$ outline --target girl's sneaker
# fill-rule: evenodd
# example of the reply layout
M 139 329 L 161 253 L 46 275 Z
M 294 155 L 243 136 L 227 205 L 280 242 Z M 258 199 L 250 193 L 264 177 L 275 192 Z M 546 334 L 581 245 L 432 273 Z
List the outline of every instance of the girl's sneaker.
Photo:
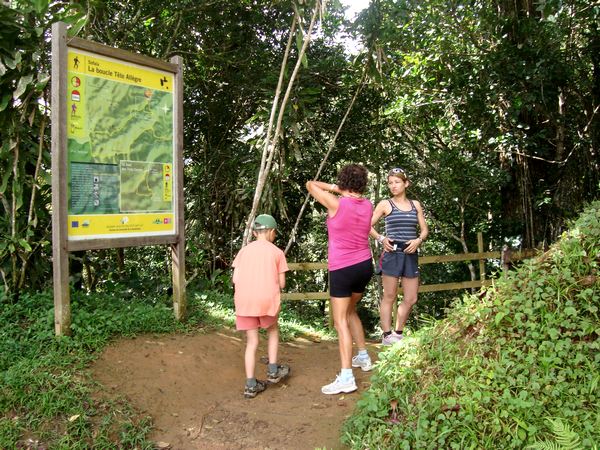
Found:
M 256 397 L 257 394 L 265 390 L 267 386 L 267 383 L 263 381 L 259 380 L 257 380 L 255 386 L 251 387 L 247 385 L 245 386 L 244 395 L 245 398 L 252 398 Z
M 392 333 L 388 335 L 383 335 L 382 340 L 382 344 L 385 345 L 392 345 L 402 340 L 404 335 L 400 334 L 399 334 L 394 331 L 392 331 Z

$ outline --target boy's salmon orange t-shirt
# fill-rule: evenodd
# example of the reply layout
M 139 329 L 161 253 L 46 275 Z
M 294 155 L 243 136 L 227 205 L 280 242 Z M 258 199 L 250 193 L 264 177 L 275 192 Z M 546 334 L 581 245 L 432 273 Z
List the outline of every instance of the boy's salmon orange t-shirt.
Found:
M 280 304 L 280 297 L 279 274 L 289 270 L 285 256 L 282 250 L 272 243 L 266 240 L 257 240 L 242 248 L 232 263 L 234 270 L 233 280 L 235 287 L 234 296 L 236 315 L 254 317 L 267 315 L 274 316 L 279 312 Z

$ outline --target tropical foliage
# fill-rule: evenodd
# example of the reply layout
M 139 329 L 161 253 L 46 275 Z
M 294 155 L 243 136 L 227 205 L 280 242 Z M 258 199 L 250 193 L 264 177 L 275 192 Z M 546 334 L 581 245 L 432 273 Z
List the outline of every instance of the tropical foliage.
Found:
M 382 174 L 389 165 L 405 166 L 413 178 L 412 194 L 424 202 L 433 228 L 431 248 L 445 252 L 470 251 L 475 245 L 475 231 L 484 231 L 491 246 L 498 248 L 507 241 L 529 247 L 554 241 L 559 236 L 566 218 L 575 215 L 583 203 L 598 196 L 598 114 L 600 77 L 598 7 L 583 1 L 547 2 L 536 9 L 531 2 L 390 1 L 376 0 L 352 23 L 345 22 L 337 3 L 328 4 L 291 92 L 274 161 L 258 208 L 281 219 L 283 237 L 289 235 L 305 197 L 304 182 L 313 177 L 327 150 L 333 144 L 321 178 L 333 179 L 338 167 L 349 160 L 362 162 L 373 171 L 372 199 L 387 195 Z M 126 2 L 114 1 L 91 2 L 85 11 L 76 4 L 49 1 L 15 2 L 1 9 L 2 28 L 0 117 L 2 138 L 0 198 L 2 205 L 0 263 L 4 293 L 14 295 L 24 288 L 46 287 L 50 272 L 49 177 L 49 28 L 58 19 L 71 23 L 71 34 L 163 59 L 180 54 L 185 62 L 185 95 L 186 221 L 190 276 L 200 280 L 225 269 L 239 247 L 244 224 L 251 207 L 270 110 L 288 38 L 296 12 L 303 21 L 295 30 L 298 46 L 291 46 L 288 78 L 313 9 L 310 3 L 252 1 L 176 2 Z M 87 252 L 74 258 L 73 275 L 90 290 L 112 277 L 113 252 Z M 320 220 L 303 213 L 289 254 L 292 259 L 322 260 Z M 365 45 L 361 54 L 350 56 L 336 36 L 352 34 Z M 125 254 L 152 266 L 156 251 L 135 250 Z M 349 118 L 336 135 L 346 110 Z M 116 254 L 119 268 L 124 255 Z M 78 276 L 83 264 L 86 277 Z
M 49 104 L 50 56 L 47 42 L 52 22 L 63 21 L 73 25 L 73 33 L 79 29 L 83 15 L 78 7 L 57 2 L 25 2 L 13 8 L 0 6 L 0 200 L 2 211 L 0 218 L 0 272 L 3 292 L 16 295 L 26 288 L 37 288 L 45 284 L 51 269 L 50 261 L 51 253 L 49 244 L 50 234 L 50 141 Z
M 442 448 L 456 449 L 475 448 L 549 448 L 541 445 L 557 443 L 566 448 L 593 448 L 600 440 L 600 285 L 598 281 L 600 262 L 600 202 L 594 202 L 551 249 L 503 277 L 481 294 L 466 296 L 452 310 L 447 318 L 437 322 L 381 355 L 369 392 L 358 402 L 358 412 L 346 423 L 344 441 L 353 448 L 386 448 L 393 449 Z
M 339 2 L 327 2 L 324 9 L 311 0 L 107 1 L 69 2 L 46 0 L 16 0 L 0 5 L 0 303 L 6 328 L 2 328 L 0 447 L 27 430 L 44 430 L 44 414 L 63 414 L 85 396 L 72 382 L 72 372 L 55 377 L 49 359 L 68 366 L 83 355 L 88 343 L 52 340 L 51 303 L 47 292 L 52 278 L 50 160 L 50 25 L 66 21 L 70 34 L 166 60 L 178 54 L 184 60 L 184 123 L 186 246 L 189 289 L 220 291 L 219 299 L 230 303 L 229 263 L 241 245 L 244 227 L 251 210 L 274 97 L 289 38 L 292 43 L 284 79 L 289 81 L 314 10 L 320 15 L 282 115 L 281 131 L 258 209 L 278 217 L 280 247 L 298 224 L 288 254 L 289 261 L 323 261 L 327 255 L 323 210 L 312 205 L 302 214 L 305 181 L 314 177 L 327 153 L 321 179 L 333 180 L 339 167 L 348 162 L 363 162 L 372 173 L 368 194 L 374 202 L 387 195 L 385 173 L 390 166 L 403 166 L 411 176 L 410 195 L 424 203 L 431 232 L 423 251 L 440 254 L 474 251 L 477 231 L 482 231 L 491 250 L 503 246 L 546 247 L 561 238 L 543 258 L 502 279 L 481 298 L 466 297 L 444 322 L 434 322 L 413 340 L 414 346 L 391 351 L 384 359 L 358 414 L 350 420 L 345 440 L 355 447 L 380 440 L 396 447 L 490 445 L 552 447 L 556 444 L 589 446 L 598 439 L 597 392 L 598 381 L 597 242 L 593 229 L 597 202 L 565 236 L 566 224 L 600 194 L 600 3 L 588 0 L 546 1 L 376 0 L 353 21 L 346 20 Z M 71 255 L 75 335 L 99 335 L 77 316 L 80 310 L 103 322 L 100 341 L 117 329 L 129 329 L 107 312 L 88 312 L 103 303 L 137 299 L 152 325 L 135 329 L 176 330 L 177 326 L 163 324 L 169 301 L 159 301 L 150 312 L 140 290 L 162 299 L 169 294 L 169 251 L 164 247 L 79 252 Z M 466 265 L 442 266 L 422 274 L 427 283 L 459 281 L 478 275 Z M 413 318 L 444 317 L 452 295 L 425 294 Z M 290 279 L 290 290 L 322 290 L 327 276 L 319 273 Z M 289 305 L 289 312 L 322 324 L 324 305 Z M 89 424 L 79 418 L 70 425 L 65 447 L 90 432 Z M 50 386 L 48 409 L 42 408 L 21 379 L 33 386 Z M 144 424 L 123 431 L 124 441 L 144 447 Z M 351 36 L 364 45 L 361 51 L 350 54 L 338 37 Z M 192 312 L 216 305 L 208 296 L 191 298 Z M 31 360 L 11 366 L 5 358 L 22 354 Z M 31 362 L 41 347 L 58 352 Z M 375 288 L 366 299 L 374 306 L 379 298 Z M 368 316 L 369 329 L 375 328 L 376 317 Z M 43 323 L 32 319 L 41 310 Z

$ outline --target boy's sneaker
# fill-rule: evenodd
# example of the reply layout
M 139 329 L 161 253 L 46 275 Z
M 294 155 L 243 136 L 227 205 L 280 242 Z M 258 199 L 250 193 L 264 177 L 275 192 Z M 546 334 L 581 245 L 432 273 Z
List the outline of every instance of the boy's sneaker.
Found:
M 388 335 L 383 335 L 382 340 L 382 344 L 385 345 L 392 345 L 402 340 L 403 339 L 403 335 L 402 334 L 398 334 L 394 331 L 392 331 L 392 333 Z
M 277 371 L 275 372 L 268 372 L 267 375 L 267 380 L 271 383 L 277 383 L 282 379 L 288 376 L 290 372 L 290 367 L 286 365 L 278 365 L 277 367 Z
M 342 393 L 349 393 L 357 390 L 357 388 L 354 377 L 350 380 L 346 381 L 342 381 L 339 375 L 337 375 L 335 381 L 329 384 L 322 387 L 321 390 L 323 394 L 332 395 Z
M 367 372 L 372 370 L 372 363 L 370 358 L 368 355 L 364 358 L 363 358 L 359 355 L 357 355 L 352 358 L 352 367 L 360 367 L 362 371 L 363 371 Z
M 256 385 L 252 387 L 250 387 L 247 385 L 245 386 L 244 395 L 245 398 L 252 398 L 256 397 L 257 394 L 265 390 L 267 386 L 267 383 L 263 381 L 259 380 L 257 380 Z

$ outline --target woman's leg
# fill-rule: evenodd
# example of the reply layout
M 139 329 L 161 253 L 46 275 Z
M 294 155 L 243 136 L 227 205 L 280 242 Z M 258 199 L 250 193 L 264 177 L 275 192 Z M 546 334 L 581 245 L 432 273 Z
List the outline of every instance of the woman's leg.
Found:
M 245 353 L 245 363 L 246 379 L 255 378 L 255 368 L 256 352 L 258 347 L 259 339 L 259 333 L 258 329 L 253 329 L 251 330 L 247 330 L 247 343 Z
M 363 295 L 362 293 L 352 293 L 350 300 L 350 304 L 347 312 L 349 325 L 351 334 L 353 340 L 356 344 L 359 350 L 363 350 L 366 349 L 366 345 L 363 326 L 361 321 L 357 313 L 356 308 L 357 303 L 360 301 Z
M 382 276 L 383 296 L 380 307 L 380 319 L 383 332 L 387 332 L 391 331 L 392 313 L 396 302 L 398 287 L 398 279 L 399 278 L 383 274 Z
M 419 278 L 417 277 L 412 278 L 402 277 L 403 299 L 399 305 L 396 320 L 396 330 L 402 331 L 413 307 L 417 302 L 419 283 Z
M 338 334 L 339 350 L 342 369 L 351 369 L 352 345 L 352 335 L 350 331 L 348 316 L 348 311 L 351 299 L 351 297 L 331 297 L 331 302 L 333 313 L 334 325 Z

